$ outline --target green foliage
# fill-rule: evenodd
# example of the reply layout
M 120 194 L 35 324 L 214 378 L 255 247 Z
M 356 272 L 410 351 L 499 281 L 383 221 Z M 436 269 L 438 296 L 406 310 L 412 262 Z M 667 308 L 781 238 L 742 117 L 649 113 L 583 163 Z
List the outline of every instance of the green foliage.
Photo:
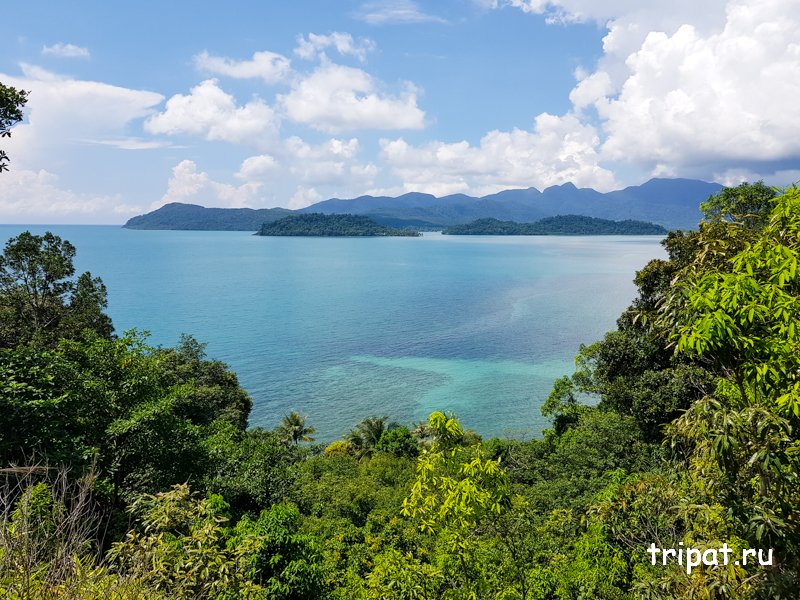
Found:
M 294 445 L 288 445 L 276 433 L 253 427 L 245 431 L 238 430 L 231 423 L 217 422 L 204 442 L 210 466 L 206 473 L 204 484 L 205 489 L 223 495 L 230 504 L 233 515 L 249 514 L 256 515 L 264 508 L 276 504 L 293 495 L 297 477 L 296 467 L 306 456 L 304 449 Z
M 276 504 L 261 513 L 257 520 L 243 519 L 237 524 L 229 544 L 235 547 L 243 544 L 250 552 L 247 577 L 261 587 L 269 600 L 314 600 L 323 598 L 326 594 L 322 557 L 312 536 L 300 533 L 301 516 L 296 507 L 284 504 Z
M 110 337 L 113 331 L 110 319 L 101 311 L 107 306 L 106 289 L 99 278 L 93 278 L 88 271 L 75 280 L 71 279 L 75 272 L 73 264 L 76 249 L 70 243 L 48 232 L 41 236 L 34 235 L 26 231 L 7 242 L 0 258 L 0 347 L 9 348 L 28 342 L 52 346 L 61 337 L 76 338 L 86 328 L 103 337 Z
M 585 598 L 595 600 L 632 600 L 632 596 L 624 590 L 627 586 L 627 570 L 628 566 L 622 551 L 606 539 L 604 528 L 593 523 L 577 540 L 568 560 L 558 565 L 556 571 L 554 596 L 560 599 Z
M 66 471 L 57 471 L 43 467 L 2 469 L 3 484 L 0 488 L 0 596 L 13 600 L 29 600 L 43 598 L 133 598 L 148 600 L 163 597 L 130 576 L 110 572 L 98 555 L 98 533 L 103 524 L 91 495 L 91 478 L 70 482 Z
M 677 305 L 677 316 L 686 322 L 677 330 L 678 350 L 692 352 L 702 357 L 710 355 L 721 368 L 731 373 L 743 396 L 780 396 L 780 404 L 800 416 L 799 405 L 793 378 L 800 365 L 798 354 L 800 310 L 800 272 L 798 266 L 800 247 L 800 190 L 792 188 L 776 199 L 770 220 L 756 241 L 730 258 L 731 268 L 700 272 L 683 282 L 672 301 Z
M 28 96 L 28 92 L 0 83 L 0 138 L 10 137 L 11 133 L 10 128 L 16 123 L 22 120 L 23 116 L 22 109 L 27 102 Z M 8 169 L 9 158 L 3 150 L 0 150 L 0 173 Z
M 453 531 L 454 549 L 460 546 L 467 532 L 475 527 L 486 513 L 501 514 L 510 503 L 508 483 L 505 472 L 495 460 L 485 459 L 481 444 L 471 448 L 451 446 L 438 442 L 421 454 L 417 467 L 417 477 L 410 496 L 404 504 L 403 514 L 417 518 L 422 532 L 431 533 L 444 528 Z M 437 412 L 431 415 L 432 424 L 437 422 Z
M 403 553 L 395 549 L 390 549 L 376 557 L 374 568 L 367 579 L 367 589 L 362 597 L 369 600 L 382 600 L 386 598 L 391 598 L 397 600 L 431 600 L 444 597 L 445 583 L 442 571 L 413 557 L 412 553 Z
M 658 442 L 663 438 L 663 427 L 678 416 L 713 387 L 713 376 L 702 366 L 676 359 L 666 347 L 666 340 L 642 328 L 627 327 L 620 330 L 607 333 L 603 340 L 582 348 L 578 357 L 579 370 L 573 378 L 579 390 L 600 395 L 600 407 L 633 417 L 645 439 Z
M 576 387 L 572 379 L 565 377 L 561 377 L 555 381 L 551 392 L 541 408 L 542 415 L 546 417 L 553 417 L 553 428 L 556 434 L 560 435 L 572 425 L 576 423 L 585 407 L 578 404 Z
M 752 184 L 744 182 L 737 186 L 724 188 L 718 193 L 712 196 L 705 202 L 700 205 L 706 220 L 713 222 L 718 221 L 735 222 L 749 228 L 760 228 L 767 221 L 774 199 L 779 194 L 776 189 L 765 185 L 762 180 Z
M 334 214 L 308 213 L 287 216 L 275 221 L 263 224 L 257 235 L 266 236 L 302 236 L 347 237 L 404 236 L 417 237 L 421 235 L 418 231 L 392 228 L 378 224 L 366 216 L 345 214 Z
M 345 436 L 356 457 L 360 459 L 369 458 L 377 448 L 378 445 L 384 434 L 388 431 L 387 425 L 388 417 L 368 417 L 357 424 L 355 428 Z M 393 428 L 397 424 L 390 424 L 388 427 Z
M 201 480 L 212 464 L 208 439 L 227 431 L 232 435 L 244 428 L 251 401 L 222 363 L 201 360 L 186 351 L 154 350 L 146 345 L 143 337 L 131 332 L 114 340 L 96 337 L 78 341 L 63 340 L 54 351 L 22 347 L 12 350 L 0 350 L 0 371 L 6 376 L 0 397 L 0 405 L 4 410 L 4 425 L 0 432 L 0 457 L 4 462 L 20 464 L 30 459 L 33 453 L 80 468 L 95 463 L 116 504 L 123 495 L 136 491 L 155 491 L 189 479 Z
M 131 504 L 130 510 L 137 518 L 139 527 L 128 532 L 123 541 L 115 543 L 109 552 L 109 560 L 116 570 L 130 574 L 150 587 L 170 597 L 191 599 L 205 597 L 268 598 L 262 588 L 247 576 L 252 574 L 253 555 L 261 550 L 257 536 L 250 534 L 238 536 L 233 544 L 231 533 L 224 525 L 227 521 L 225 513 L 227 506 L 219 497 L 196 499 L 191 496 L 188 486 L 182 485 L 155 495 L 143 495 Z
M 663 438 L 662 427 L 677 417 L 693 403 L 713 387 L 713 376 L 702 366 L 676 359 L 666 347 L 667 342 L 652 332 L 641 328 L 626 327 L 620 330 L 607 333 L 602 341 L 581 348 L 577 361 L 580 368 L 573 378 L 574 383 L 580 391 L 600 395 L 600 407 L 633 417 L 645 438 L 652 441 L 659 441 Z
M 661 457 L 660 447 L 644 439 L 632 417 L 621 415 L 613 411 L 584 406 L 577 420 L 560 434 L 549 432 L 544 439 L 513 443 L 509 449 L 507 463 L 511 482 L 520 486 L 517 491 L 524 496 L 532 508 L 543 513 L 558 509 L 570 509 L 580 513 L 587 510 L 600 492 L 608 485 L 629 473 L 650 469 L 659 464 Z
M 5 517 L 0 523 L 0 590 L 4 598 L 26 599 L 59 597 L 80 598 L 225 598 L 272 600 L 314 600 L 326 597 L 322 559 L 311 536 L 299 532 L 301 517 L 296 508 L 278 503 L 255 519 L 243 518 L 234 527 L 228 527 L 228 506 L 220 496 L 193 497 L 187 485 L 175 486 L 171 491 L 139 496 L 129 507 L 135 526 L 103 556 L 95 536 L 103 523 L 91 499 L 91 482 L 71 484 L 62 470 L 52 482 L 35 480 L 34 470 L 17 470 L 10 476 L 23 475 L 16 487 L 1 489 L 0 506 Z
M 327 446 L 324 451 L 325 456 L 329 458 L 353 456 L 354 454 L 353 448 L 349 442 L 344 440 L 337 440 Z
M 81 462 L 85 454 L 90 450 L 79 436 L 73 399 L 62 384 L 68 368 L 60 353 L 53 351 L 40 351 L 27 347 L 15 349 L 0 349 L 0 379 L 3 383 L 0 389 L 0 412 L 3 416 L 3 425 L 0 429 L 0 456 L 4 462 L 22 462 L 32 459 L 34 455 L 47 455 L 55 463 L 72 464 Z
M 800 384 L 796 375 L 800 372 L 800 276 L 797 267 L 800 244 L 800 190 L 792 188 L 775 198 L 768 220 L 753 242 L 728 258 L 731 266 L 692 271 L 679 284 L 664 317 L 680 319 L 675 335 L 678 350 L 712 361 L 720 371 L 716 390 L 685 413 L 671 428 L 677 442 L 685 438 L 695 447 L 690 462 L 692 474 L 713 492 L 732 517 L 736 532 L 756 547 L 771 547 L 786 557 L 800 554 L 800 531 L 797 511 L 800 501 L 797 474 L 800 470 L 800 442 L 797 433 L 800 422 Z M 787 573 L 772 572 L 766 585 L 781 591 L 786 584 Z M 797 581 L 797 567 L 788 562 L 789 581 Z
M 557 384 L 553 393 L 563 393 L 570 384 L 575 388 L 568 393 L 587 393 L 600 397 L 599 407 L 633 417 L 645 440 L 656 442 L 663 440 L 663 427 L 713 388 L 714 374 L 709 371 L 708 365 L 691 357 L 674 355 L 670 337 L 672 325 L 660 317 L 664 302 L 673 292 L 673 281 L 677 274 L 693 265 L 701 251 L 701 233 L 670 232 L 662 243 L 669 254 L 669 260 L 654 260 L 637 273 L 635 281 L 640 294 L 618 320 L 618 329 L 607 333 L 602 340 L 581 348 L 576 361 L 578 369 L 571 381 Z M 713 231 L 701 226 L 706 235 Z
M 471 446 L 460 445 L 464 433 L 458 421 L 435 411 L 429 418 L 429 427 L 434 431 L 434 441 L 430 448 L 424 449 L 417 460 L 416 477 L 409 496 L 403 502 L 402 514 L 416 522 L 421 532 L 434 538 L 437 554 L 437 566 L 443 570 L 446 579 L 451 579 L 449 598 L 479 598 L 491 586 L 475 557 L 481 550 L 475 539 L 478 528 L 499 518 L 512 506 L 512 496 L 506 472 L 497 461 L 487 458 L 481 442 Z
M 204 345 L 191 336 L 183 334 L 176 348 L 160 348 L 154 351 L 166 386 L 174 386 L 187 385 L 185 401 L 181 408 L 182 416 L 198 424 L 209 425 L 216 420 L 223 420 L 230 423 L 240 430 L 244 430 L 247 425 L 247 418 L 252 407 L 252 399 L 240 385 L 236 374 L 230 370 L 226 364 L 217 360 L 207 360 Z
M 375 447 L 378 451 L 392 454 L 398 457 L 414 458 L 418 455 L 420 450 L 418 442 L 407 426 L 398 426 L 387 430 L 382 433 L 378 442 Z
M 482 218 L 466 224 L 454 225 L 443 230 L 442 234 L 455 235 L 662 235 L 667 233 L 666 229 L 653 223 L 631 220 L 617 221 L 578 215 L 560 215 L 552 217 L 548 217 L 532 223 L 520 223 L 512 221 L 503 221 L 493 218 Z
M 661 546 L 719 547 L 725 541 L 751 547 L 770 547 L 785 558 L 799 555 L 796 507 L 799 501 L 797 481 L 797 428 L 800 423 L 797 374 L 800 370 L 797 331 L 800 326 L 800 285 L 796 270 L 800 236 L 800 195 L 794 187 L 779 195 L 762 184 L 744 185 L 720 193 L 703 206 L 707 219 L 696 233 L 671 232 L 664 242 L 669 255 L 668 261 L 654 261 L 636 275 L 640 295 L 618 321 L 619 329 L 580 352 L 576 375 L 557 384 L 546 409 L 556 416 L 556 431 L 528 457 L 512 451 L 512 459 L 522 466 L 513 477 L 534 483 L 537 468 L 543 478 L 525 494 L 536 505 L 535 488 L 559 490 L 557 473 L 540 471 L 552 455 L 568 470 L 585 475 L 587 481 L 601 482 L 615 465 L 599 445 L 593 455 L 593 440 L 610 440 L 620 436 L 612 428 L 586 429 L 575 438 L 590 410 L 574 418 L 576 392 L 599 394 L 599 407 L 611 416 L 630 415 L 645 440 L 660 441 L 665 430 L 675 459 L 665 465 L 683 475 L 658 476 L 644 462 L 637 466 L 652 471 L 610 486 L 607 498 L 592 510 L 589 531 L 598 547 L 626 561 L 634 576 L 613 586 L 635 591 L 643 597 L 785 597 L 797 580 L 797 566 L 791 558 L 772 570 L 732 567 L 726 570 L 699 569 L 690 576 L 675 567 L 656 571 L 634 554 L 650 538 L 662 537 Z M 575 495 L 575 485 L 561 487 L 560 494 Z M 554 577 L 561 585 L 571 579 L 567 572 Z M 606 592 L 594 588 L 590 597 L 605 597 Z M 590 573 L 592 565 L 583 565 L 580 571 Z
M 315 428 L 306 425 L 306 418 L 293 410 L 289 415 L 284 416 L 278 430 L 279 436 L 285 441 L 297 445 L 300 441 L 307 442 L 312 442 L 314 438 L 310 436 L 315 433 Z
M 335 598 L 349 599 L 356 597 L 364 591 L 364 582 L 382 552 L 391 549 L 406 553 L 417 547 L 419 534 L 415 526 L 398 517 L 404 500 L 408 493 L 413 479 L 413 462 L 380 452 L 370 459 L 360 461 L 351 456 L 314 456 L 297 465 L 298 477 L 293 498 L 304 515 L 304 530 L 320 539 L 326 566 L 326 580 Z
M 373 532 L 397 516 L 413 480 L 413 462 L 384 454 L 379 454 L 369 460 L 359 461 L 352 456 L 312 457 L 298 465 L 298 479 L 292 499 L 296 502 L 304 513 L 328 522 L 335 521 L 346 521 L 360 529 L 371 521 L 370 526 Z

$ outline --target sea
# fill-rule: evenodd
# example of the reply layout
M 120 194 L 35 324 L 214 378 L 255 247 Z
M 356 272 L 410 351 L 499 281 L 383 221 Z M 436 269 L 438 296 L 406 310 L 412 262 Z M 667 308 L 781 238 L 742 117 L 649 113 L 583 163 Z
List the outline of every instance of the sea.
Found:
M 550 423 L 539 412 L 556 379 L 574 372 L 574 358 L 581 345 L 600 340 L 635 296 L 634 274 L 651 259 L 665 257 L 658 236 L 450 236 L 428 232 L 419 238 L 348 238 L 258 237 L 248 232 L 164 231 L 127 230 L 118 226 L 0 225 L 0 240 L 5 241 L 27 229 L 38 235 L 49 230 L 77 246 L 76 269 L 102 278 L 108 289 L 108 310 L 118 333 L 134 328 L 148 333 L 151 346 L 173 346 L 184 332 L 207 344 L 207 356 L 227 363 L 254 400 L 249 425 L 272 428 L 293 409 L 307 416 L 321 443 L 336 440 L 367 416 L 382 416 L 409 425 L 426 419 L 433 410 L 452 411 L 465 426 L 483 435 L 516 438 L 537 438 Z

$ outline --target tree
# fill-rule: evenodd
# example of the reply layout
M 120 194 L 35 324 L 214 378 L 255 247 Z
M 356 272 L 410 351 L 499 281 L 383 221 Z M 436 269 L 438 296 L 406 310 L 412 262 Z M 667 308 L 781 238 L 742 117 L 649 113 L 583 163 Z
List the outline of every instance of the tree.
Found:
M 456 419 L 446 417 L 442 412 L 433 412 L 429 418 L 429 425 L 435 433 L 435 440 L 429 449 L 423 451 L 417 462 L 416 475 L 410 494 L 403 502 L 402 514 L 414 520 L 422 533 L 438 538 L 439 547 L 459 595 L 454 597 L 474 598 L 485 597 L 487 582 L 476 554 L 476 535 L 480 527 L 508 511 L 512 504 L 512 495 L 506 471 L 497 461 L 487 458 L 482 443 L 471 446 L 461 445 L 465 433 Z
M 0 463 L 20 464 L 30 460 L 32 453 L 52 463 L 69 465 L 78 473 L 92 463 L 97 467 L 102 490 L 114 507 L 139 492 L 154 492 L 188 480 L 205 482 L 208 487 L 240 490 L 247 502 L 250 494 L 280 493 L 273 476 L 262 470 L 258 475 L 246 474 L 245 469 L 271 461 L 268 449 L 241 441 L 251 402 L 232 374 L 218 373 L 220 363 L 205 360 L 184 371 L 175 350 L 151 349 L 135 331 L 111 340 L 98 337 L 62 341 L 53 349 L 25 345 L 0 351 L 0 380 L 4 381 L 0 395 Z M 248 460 L 231 465 L 220 453 L 229 454 L 240 448 L 249 451 Z M 205 369 L 229 384 L 210 387 Z M 225 480 L 217 485 L 214 475 Z M 243 479 L 248 485 L 237 485 Z
M 381 417 L 368 417 L 361 421 L 346 437 L 355 451 L 357 458 L 361 459 L 370 457 L 376 448 L 384 432 L 394 428 L 391 424 L 387 427 L 388 417 L 383 416 Z
M 800 531 L 798 509 L 800 497 L 797 475 L 800 470 L 800 377 L 800 188 L 790 188 L 773 200 L 770 212 L 751 243 L 727 258 L 726 265 L 688 271 L 676 282 L 675 291 L 664 308 L 664 319 L 672 321 L 677 350 L 712 363 L 718 376 L 715 391 L 696 403 L 671 427 L 675 443 L 686 440 L 692 451 L 690 462 L 692 475 L 725 507 L 739 535 L 754 547 L 773 548 L 778 555 L 788 557 L 779 568 L 763 573 L 773 597 L 782 597 L 790 590 L 796 590 L 799 567 L 795 558 L 800 554 Z
M 183 334 L 176 348 L 160 349 L 156 351 L 162 365 L 162 371 L 167 379 L 167 385 L 180 385 L 187 382 L 192 382 L 192 389 L 188 394 L 182 407 L 183 415 L 198 424 L 207 425 L 218 418 L 226 420 L 242 432 L 247 426 L 247 419 L 252 406 L 252 400 L 239 384 L 236 374 L 230 370 L 226 364 L 217 360 L 207 360 L 205 352 L 206 344 L 200 342 L 190 335 Z
M 262 511 L 256 521 L 246 516 L 237 523 L 229 546 L 236 547 L 240 545 L 249 550 L 246 577 L 264 590 L 263 598 L 274 600 L 317 600 L 326 596 L 322 556 L 313 536 L 301 532 L 302 520 L 299 510 L 294 506 L 279 502 Z
M 27 102 L 28 92 L 20 90 L 0 83 L 0 138 L 10 137 L 11 133 L 10 128 L 23 118 L 22 109 Z M 0 150 L 0 172 L 8 169 L 9 158 L 3 150 Z
M 289 415 L 283 417 L 281 424 L 278 428 L 278 432 L 285 441 L 290 442 L 296 445 L 301 441 L 306 442 L 311 442 L 315 439 L 310 435 L 316 432 L 315 428 L 306 425 L 306 417 L 300 414 L 295 411 L 291 411 Z
M 112 320 L 102 312 L 107 305 L 106 289 L 101 280 L 86 272 L 76 280 L 72 279 L 75 273 L 73 262 L 76 251 L 72 244 L 49 232 L 41 236 L 26 231 L 7 242 L 0 258 L 0 347 L 12 347 L 22 343 L 34 342 L 52 346 L 60 337 L 76 338 L 86 328 L 108 339 L 113 332 Z
M 91 447 L 82 435 L 71 395 L 62 384 L 65 372 L 70 369 L 62 354 L 49 350 L 41 351 L 23 346 L 15 349 L 0 349 L 0 381 L 4 382 L 0 398 L 0 463 L 23 463 L 34 458 L 45 457 L 53 464 L 74 464 L 79 462 L 82 456 L 91 451 Z
M 126 572 L 169 597 L 179 599 L 221 597 L 230 594 L 234 597 L 258 597 L 259 588 L 247 577 L 255 540 L 247 539 L 231 540 L 231 529 L 224 526 L 227 521 L 227 505 L 220 496 L 201 498 L 192 497 L 188 484 L 174 486 L 170 491 L 138 497 L 129 508 L 139 527 L 129 531 L 123 541 L 114 543 L 108 555 L 117 572 Z
M 264 507 L 279 503 L 293 491 L 297 475 L 293 466 L 307 455 L 304 448 L 286 443 L 277 432 L 252 427 L 245 431 L 236 430 L 230 423 L 218 424 L 204 443 L 208 451 L 211 465 L 206 474 L 205 488 L 221 495 L 230 503 L 232 515 L 249 514 L 256 517 Z
M 411 433 L 407 426 L 400 426 L 383 432 L 376 447 L 378 451 L 389 453 L 399 457 L 415 458 L 419 453 L 419 445 L 417 440 Z
M 724 188 L 718 193 L 712 196 L 705 202 L 700 205 L 707 221 L 718 221 L 737 222 L 751 228 L 756 228 L 765 224 L 768 219 L 774 198 L 778 195 L 777 190 L 764 184 L 762 180 L 752 184 L 744 182 L 737 186 Z

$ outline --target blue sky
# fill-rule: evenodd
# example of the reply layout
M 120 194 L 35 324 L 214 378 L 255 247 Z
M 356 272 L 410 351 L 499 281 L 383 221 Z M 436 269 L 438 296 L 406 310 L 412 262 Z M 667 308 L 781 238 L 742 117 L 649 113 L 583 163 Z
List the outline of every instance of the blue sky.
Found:
M 12 171 L 0 175 L 0 221 L 16 223 L 117 223 L 170 201 L 189 202 L 210 206 L 301 207 L 326 198 L 416 191 L 483 195 L 508 188 L 546 187 L 567 182 L 604 191 L 641 183 L 653 176 L 692 177 L 728 183 L 759 179 L 783 186 L 800 178 L 800 4 L 793 0 L 706 0 L 698 14 L 696 1 L 644 2 L 637 0 L 362 0 L 228 3 L 222 12 L 218 2 L 36 2 L 18 6 L 0 42 L 0 81 L 31 91 L 25 119 L 1 145 L 12 157 Z

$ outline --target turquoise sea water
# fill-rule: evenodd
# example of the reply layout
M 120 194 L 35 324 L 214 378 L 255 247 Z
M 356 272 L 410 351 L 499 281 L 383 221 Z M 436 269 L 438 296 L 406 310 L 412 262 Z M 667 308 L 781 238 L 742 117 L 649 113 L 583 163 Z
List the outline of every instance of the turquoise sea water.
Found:
M 650 259 L 664 256 L 657 237 L 481 237 L 426 234 L 421 238 L 261 238 L 242 232 L 133 231 L 109 226 L 0 226 L 2 242 L 26 229 L 38 234 L 50 230 L 77 246 L 76 268 L 102 277 L 109 290 L 109 311 L 119 332 L 133 327 L 150 331 L 153 345 L 174 345 L 183 331 L 207 343 L 208 356 L 228 362 L 254 399 L 251 424 L 272 427 L 292 408 L 306 414 L 323 442 L 340 436 L 367 415 L 385 415 L 404 423 L 425 419 L 432 410 L 453 410 L 467 426 L 487 435 L 535 437 L 547 423 L 538 412 L 556 377 L 571 373 L 578 346 L 601 338 L 634 296 L 633 275 Z

